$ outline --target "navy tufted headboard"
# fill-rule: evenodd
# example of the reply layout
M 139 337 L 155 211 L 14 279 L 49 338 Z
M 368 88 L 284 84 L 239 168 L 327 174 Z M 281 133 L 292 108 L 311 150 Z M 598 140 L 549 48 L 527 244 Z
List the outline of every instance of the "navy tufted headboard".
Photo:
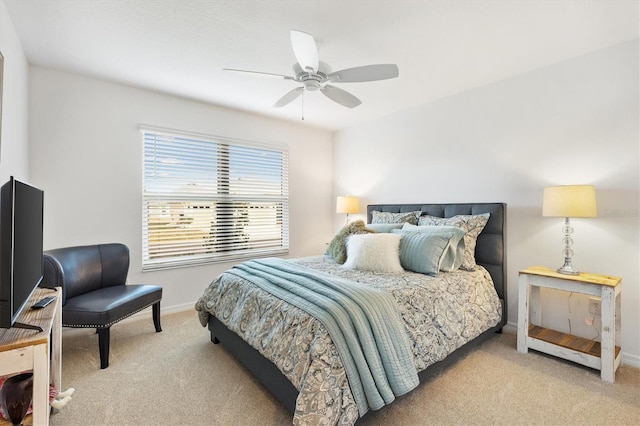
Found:
M 498 295 L 503 302 L 503 317 L 502 322 L 506 324 L 507 290 L 506 235 L 506 203 L 454 203 L 450 204 L 373 204 L 367 206 L 367 223 L 371 223 L 372 210 L 397 213 L 402 212 L 422 211 L 420 214 L 446 218 L 458 215 L 464 215 L 490 213 L 489 221 L 478 237 L 475 254 L 477 263 L 483 266 L 491 275 Z

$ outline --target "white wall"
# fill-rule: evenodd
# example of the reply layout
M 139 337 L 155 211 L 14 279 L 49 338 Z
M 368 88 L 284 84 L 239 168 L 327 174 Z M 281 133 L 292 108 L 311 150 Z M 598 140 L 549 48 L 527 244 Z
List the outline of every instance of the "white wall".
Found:
M 21 45 L 7 11 L 4 2 L 0 2 L 0 52 L 4 57 L 4 71 L 2 99 L 2 117 L 0 133 L 0 185 L 8 180 L 11 175 L 23 181 L 29 181 L 28 106 L 28 64 Z
M 163 309 L 192 306 L 208 283 L 221 272 L 229 267 L 230 263 L 141 273 L 141 225 L 142 143 L 138 125 L 144 124 L 226 137 L 288 145 L 290 158 L 290 256 L 303 256 L 321 253 L 332 230 L 332 142 L 331 133 L 280 121 L 76 75 L 31 66 L 30 75 L 30 114 L 31 166 L 33 182 L 45 190 L 45 249 L 80 244 L 117 241 L 127 244 L 131 251 L 130 283 L 150 283 L 163 285 Z
M 328 238 L 345 220 L 333 214 L 335 195 L 360 195 L 362 203 L 503 201 L 508 203 L 509 323 L 516 324 L 517 271 L 532 264 L 561 265 L 561 220 L 540 217 L 542 188 L 551 184 L 593 183 L 598 189 L 599 218 L 575 220 L 575 265 L 582 270 L 623 276 L 622 341 L 625 362 L 640 366 L 639 204 L 638 41 L 628 43 L 505 80 L 334 134 L 333 159 L 330 133 L 120 85 L 36 67 L 29 67 L 4 5 L 0 1 L 0 50 L 5 57 L 3 121 L 0 150 L 0 181 L 12 174 L 45 189 L 45 248 L 102 241 L 122 241 L 133 249 L 130 281 L 163 284 L 165 309 L 191 305 L 211 279 L 230 265 L 226 264 L 144 273 L 140 273 L 141 153 L 138 125 L 142 123 L 230 137 L 289 144 L 291 156 L 291 256 L 321 253 Z M 566 296 L 550 295 L 545 317 L 563 331 L 570 318 L 577 333 L 593 337 L 593 329 L 582 324 L 587 313 L 585 301 L 570 302 Z
M 622 346 L 624 362 L 640 366 L 639 203 L 639 145 L 638 44 L 636 40 L 456 95 L 370 123 L 338 132 L 334 136 L 334 195 L 348 194 L 360 196 L 364 203 L 503 202 L 508 203 L 508 319 L 512 326 L 517 323 L 517 279 L 519 270 L 531 265 L 562 266 L 561 218 L 541 218 L 542 189 L 546 186 L 558 184 L 594 184 L 597 190 L 599 218 L 574 220 L 574 266 L 586 271 L 623 277 L 622 312 Z M 585 316 L 589 316 L 586 299 L 548 294 L 543 314 L 547 325 L 567 332 L 570 319 L 573 333 L 595 338 L 595 330 L 584 323 Z

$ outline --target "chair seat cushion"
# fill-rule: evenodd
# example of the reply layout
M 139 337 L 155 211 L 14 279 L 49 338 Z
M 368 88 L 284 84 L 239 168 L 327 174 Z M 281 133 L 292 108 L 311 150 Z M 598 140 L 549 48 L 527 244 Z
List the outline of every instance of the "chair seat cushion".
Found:
M 63 326 L 100 328 L 107 327 L 161 300 L 162 296 L 162 287 L 151 285 L 117 285 L 119 286 L 106 287 L 67 299 L 63 306 L 62 315 Z

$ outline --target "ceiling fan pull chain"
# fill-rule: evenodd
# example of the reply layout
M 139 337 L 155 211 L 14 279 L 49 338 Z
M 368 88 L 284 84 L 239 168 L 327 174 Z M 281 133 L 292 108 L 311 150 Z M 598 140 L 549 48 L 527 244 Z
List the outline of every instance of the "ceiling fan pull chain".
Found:
M 301 120 L 304 121 L 304 92 L 303 90 L 301 97 Z

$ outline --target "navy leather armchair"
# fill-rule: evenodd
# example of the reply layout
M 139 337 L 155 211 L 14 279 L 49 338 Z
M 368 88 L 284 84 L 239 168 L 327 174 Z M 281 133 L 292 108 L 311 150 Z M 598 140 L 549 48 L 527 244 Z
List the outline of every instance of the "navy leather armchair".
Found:
M 161 332 L 160 315 L 160 304 L 162 296 L 162 287 L 151 285 L 127 285 L 126 281 L 130 264 L 129 251 L 127 245 L 116 243 L 69 247 L 44 251 L 44 276 L 40 287 L 61 287 L 62 325 L 66 327 L 96 328 L 99 338 L 99 346 L 101 369 L 107 368 L 109 363 L 110 326 L 152 305 L 153 321 L 157 332 Z

